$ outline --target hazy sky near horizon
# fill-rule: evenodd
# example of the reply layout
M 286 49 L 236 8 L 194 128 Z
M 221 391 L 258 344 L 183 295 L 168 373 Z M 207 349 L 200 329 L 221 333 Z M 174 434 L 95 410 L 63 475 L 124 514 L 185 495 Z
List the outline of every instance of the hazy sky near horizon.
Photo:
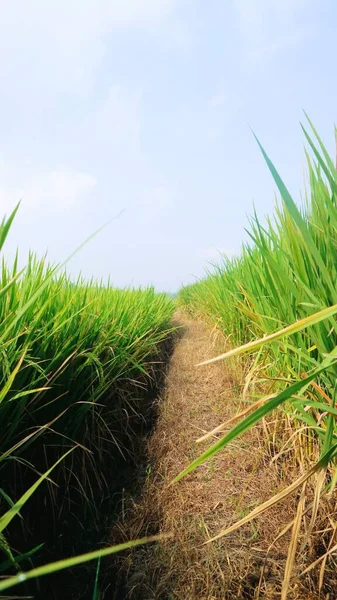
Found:
M 337 39 L 337 4 L 332 0 L 139 0 L 10 0 L 2 0 L 0 15 L 0 204 L 2 214 L 8 213 L 21 198 L 22 203 L 4 252 L 10 257 L 18 245 L 22 256 L 31 248 L 40 255 L 47 250 L 51 261 L 61 262 L 93 231 L 114 217 L 120 215 L 71 260 L 68 269 L 75 276 L 80 271 L 87 277 L 108 278 L 117 286 L 153 284 L 159 289 L 172 291 L 202 275 L 206 265 L 217 257 L 216 248 L 228 254 L 238 253 L 254 203 L 260 216 L 273 213 L 275 188 L 249 127 L 256 133 L 297 200 L 303 184 L 304 142 L 299 124 L 306 109 L 330 150 L 334 151 L 333 129 L 337 110 L 337 88 L 335 66 Z

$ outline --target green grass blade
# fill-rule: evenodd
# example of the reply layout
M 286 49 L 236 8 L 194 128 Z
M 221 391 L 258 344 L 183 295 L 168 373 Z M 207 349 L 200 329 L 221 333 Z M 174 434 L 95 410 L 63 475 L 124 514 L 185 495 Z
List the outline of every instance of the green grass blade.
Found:
M 209 448 L 180 473 L 171 483 L 175 483 L 194 470 L 235 439 L 253 426 L 287 400 L 302 390 L 324 370 L 324 367 L 317 370 L 308 377 L 293 384 L 281 392 L 275 397 L 268 401 L 236 425 L 224 436 L 217 442 Z
M 267 343 L 275 341 L 301 331 L 308 327 L 316 324 L 336 314 L 337 312 L 337 304 L 324 309 L 308 317 L 306 317 L 276 332 L 233 349 L 218 356 L 212 359 L 207 360 L 200 363 L 196 366 L 202 366 L 240 354 L 247 352 L 251 352 L 258 349 Z
M 20 201 L 14 209 L 8 219 L 3 219 L 2 223 L 0 225 L 0 250 L 2 250 L 10 229 L 17 212 L 20 205 Z
M 33 494 L 42 482 L 49 476 L 56 466 L 70 454 L 76 447 L 72 447 L 60 458 L 55 462 L 53 466 L 49 469 L 27 490 L 21 497 L 5 514 L 0 517 L 0 533 L 7 527 L 12 520 L 19 512 L 24 505 L 29 499 Z
M 127 549 L 136 547 L 140 545 L 157 541 L 167 538 L 169 536 L 161 535 L 138 539 L 92 552 L 61 560 L 41 566 L 26 572 L 22 572 L 14 576 L 6 578 L 5 580 L 0 581 L 0 591 L 3 591 L 18 584 L 22 583 L 31 579 L 40 577 L 82 564 L 89 561 L 95 560 L 120 552 Z

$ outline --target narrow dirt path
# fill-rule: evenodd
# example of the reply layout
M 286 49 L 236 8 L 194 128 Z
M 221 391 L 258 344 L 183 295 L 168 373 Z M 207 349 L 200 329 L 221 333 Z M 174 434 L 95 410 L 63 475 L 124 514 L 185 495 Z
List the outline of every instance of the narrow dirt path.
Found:
M 160 413 L 154 433 L 149 441 L 149 461 L 147 481 L 141 500 L 132 504 L 124 531 L 125 539 L 159 531 L 173 533 L 173 539 L 131 552 L 123 561 L 124 578 L 127 582 L 127 597 L 142 600 L 183 600 L 279 599 L 288 541 L 287 535 L 274 545 L 267 556 L 267 550 L 279 532 L 294 516 L 295 498 L 267 512 L 259 519 L 217 542 L 203 545 L 223 527 L 233 523 L 288 483 L 266 457 L 266 440 L 262 430 L 258 427 L 172 487 L 168 483 L 205 448 L 207 444 L 195 444 L 196 439 L 236 414 L 243 407 L 240 399 L 244 375 L 238 366 L 219 363 L 200 368 L 194 367 L 197 362 L 216 355 L 223 345 L 208 325 L 179 316 L 185 331 L 175 348 L 167 378 L 166 389 L 160 404 Z M 304 594 L 297 584 L 290 598 L 311 598 L 307 581 Z

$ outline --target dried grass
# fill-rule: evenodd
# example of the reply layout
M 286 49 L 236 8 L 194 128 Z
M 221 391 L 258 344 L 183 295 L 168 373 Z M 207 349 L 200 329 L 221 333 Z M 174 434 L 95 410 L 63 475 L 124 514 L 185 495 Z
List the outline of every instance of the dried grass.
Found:
M 148 443 L 149 464 L 146 482 L 141 499 L 137 502 L 126 502 L 127 507 L 119 524 L 112 532 L 113 542 L 159 532 L 173 532 L 173 539 L 132 551 L 118 559 L 124 591 L 115 597 L 149 600 L 216 600 L 249 599 L 272 600 L 280 598 L 291 533 L 288 523 L 295 518 L 298 497 L 291 497 L 269 510 L 254 521 L 222 539 L 205 545 L 210 538 L 288 485 L 300 474 L 297 462 L 289 454 L 286 461 L 270 463 L 268 456 L 270 438 L 262 425 L 252 430 L 226 450 L 173 486 L 167 485 L 206 445 L 194 443 L 196 439 L 242 410 L 243 366 L 238 362 L 213 364 L 200 368 L 195 367 L 196 363 L 211 355 L 219 344 L 218 333 L 203 323 L 183 317 L 185 331 L 173 355 L 155 431 Z M 315 600 L 315 582 L 309 574 L 299 579 L 292 579 L 287 597 L 291 600 Z M 295 574 L 303 570 L 307 556 L 303 554 L 303 560 L 295 568 Z M 279 533 L 283 528 L 286 533 L 278 538 Z M 332 600 L 333 596 L 321 596 Z

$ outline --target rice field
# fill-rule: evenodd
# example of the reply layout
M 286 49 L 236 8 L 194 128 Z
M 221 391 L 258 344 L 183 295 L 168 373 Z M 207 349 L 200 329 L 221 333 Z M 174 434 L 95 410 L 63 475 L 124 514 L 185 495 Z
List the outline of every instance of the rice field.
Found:
M 72 280 L 63 267 L 51 265 L 31 254 L 24 269 L 19 270 L 17 257 L 12 265 L 7 265 L 4 253 L 2 257 L 0 292 L 0 347 L 1 351 L 0 372 L 0 459 L 1 477 L 0 548 L 2 552 L 1 574 L 15 576 L 18 571 L 40 566 L 55 557 L 48 547 L 39 547 L 47 539 L 52 544 L 64 531 L 57 521 L 78 511 L 94 530 L 101 497 L 106 497 L 111 487 L 107 478 L 118 479 L 120 469 L 133 449 L 134 431 L 147 416 L 145 392 L 154 385 L 164 343 L 172 330 L 173 303 L 167 295 L 155 293 L 154 289 L 117 289 L 94 281 Z M 15 216 L 15 212 L 3 220 L 0 229 L 0 248 L 5 253 L 5 241 Z M 39 519 L 45 527 L 36 540 L 30 533 L 36 527 Z M 61 546 L 61 559 L 72 553 L 72 549 Z M 1 590 L 11 585 L 8 578 L 0 581 Z M 88 531 L 86 549 L 94 550 Z M 43 521 L 41 502 L 45 504 L 47 521 Z M 59 489 L 51 483 L 51 478 L 59 484 Z M 38 547 L 26 546 L 33 541 Z
M 268 218 L 265 226 L 261 224 L 256 213 L 251 220 L 248 232 L 251 241 L 243 245 L 241 255 L 232 259 L 223 257 L 222 261 L 205 279 L 181 289 L 178 301 L 191 313 L 206 316 L 224 332 L 233 348 L 247 344 L 247 348 L 239 348 L 230 354 L 246 352 L 251 354 L 251 372 L 256 380 L 272 385 L 273 389 L 283 389 L 286 384 L 293 384 L 317 372 L 316 381 L 330 400 L 316 388 L 304 384 L 301 398 L 292 402 L 293 412 L 297 419 L 312 429 L 323 447 L 331 416 L 337 414 L 334 407 L 335 383 L 337 371 L 334 357 L 337 340 L 337 176 L 335 167 L 314 128 L 313 139 L 305 130 L 305 136 L 313 156 L 307 153 L 309 185 L 305 193 L 302 206 L 297 206 L 269 158 L 262 149 L 265 159 L 279 190 L 280 198 L 273 218 Z M 333 418 L 333 439 L 336 440 L 336 422 Z M 250 347 L 249 342 L 267 338 L 263 343 L 258 342 Z M 278 331 L 282 332 L 269 341 L 268 337 Z
M 164 347 L 173 331 L 172 318 L 176 306 L 215 325 L 227 337 L 227 347 L 221 356 L 208 356 L 196 367 L 244 354 L 246 404 L 233 425 L 221 424 L 201 439 L 213 438 L 211 445 L 174 478 L 176 483 L 257 423 L 264 421 L 275 454 L 290 456 L 300 467 L 299 477 L 287 488 L 222 531 L 214 539 L 230 533 L 291 494 L 301 492 L 297 515 L 289 525 L 292 533 L 281 599 L 287 596 L 304 515 L 311 517 L 305 521 L 305 544 L 310 539 L 323 497 L 333 499 L 337 481 L 337 415 L 336 398 L 337 366 L 337 170 L 310 120 L 308 129 L 302 129 L 307 143 L 308 184 L 299 207 L 261 145 L 260 149 L 278 189 L 280 197 L 273 216 L 262 223 L 256 213 L 251 218 L 248 231 L 250 242 L 243 244 L 241 255 L 231 259 L 224 257 L 204 279 L 181 289 L 177 297 L 170 293 L 157 294 L 154 289 L 118 289 L 97 281 L 72 280 L 62 265 L 53 265 L 31 253 L 24 269 L 19 268 L 18 256 L 10 266 L 2 256 L 0 292 L 0 379 L 0 464 L 2 480 L 0 492 L 0 549 L 2 553 L 0 592 L 19 583 L 122 550 L 145 540 L 136 540 L 114 547 L 106 547 L 100 527 L 106 530 L 115 505 L 109 503 L 118 488 L 127 461 L 138 453 L 137 444 L 152 401 L 149 394 L 162 367 Z M 60 542 L 59 522 L 73 529 L 75 538 L 85 538 L 85 546 Z M 5 252 L 6 237 L 15 220 L 16 209 L 0 226 L 0 251 Z M 95 563 L 88 597 L 99 600 L 98 582 L 100 562 Z M 96 538 L 87 532 L 95 531 L 104 545 L 87 555 L 74 556 L 81 548 L 92 549 Z M 336 527 L 330 526 L 329 554 L 334 553 Z M 306 487 L 309 481 L 313 492 L 306 507 Z M 276 414 L 271 432 L 267 418 Z M 37 520 L 41 521 L 39 530 L 33 535 Z M 48 529 L 46 545 L 41 532 Z
M 248 230 L 249 242 L 244 244 L 240 256 L 230 259 L 225 257 L 204 279 L 181 289 L 178 302 L 193 315 L 205 317 L 217 326 L 227 337 L 230 349 L 219 357 L 205 357 L 205 362 L 227 359 L 235 355 L 246 354 L 246 396 L 251 400 L 238 423 L 177 476 L 177 480 L 196 468 L 247 430 L 277 409 L 280 421 L 287 419 L 287 436 L 281 435 L 282 427 L 276 426 L 271 435 L 275 446 L 274 453 L 280 452 L 301 465 L 302 476 L 280 495 L 254 510 L 238 523 L 219 533 L 219 537 L 229 533 L 287 495 L 305 488 L 307 481 L 313 481 L 315 491 L 310 521 L 307 525 L 307 541 L 312 533 L 322 495 L 334 499 L 337 480 L 336 458 L 337 454 L 336 362 L 337 320 L 337 174 L 335 166 L 309 118 L 309 130 L 302 128 L 307 144 L 308 183 L 300 207 L 296 204 L 265 150 L 260 146 L 264 158 L 278 189 L 280 197 L 273 216 L 263 225 L 255 213 L 251 219 Z M 282 598 L 286 598 L 304 507 L 300 507 L 294 526 Z M 335 531 L 332 526 L 329 554 L 337 549 L 333 541 Z M 218 428 L 217 433 L 226 430 L 226 424 Z

